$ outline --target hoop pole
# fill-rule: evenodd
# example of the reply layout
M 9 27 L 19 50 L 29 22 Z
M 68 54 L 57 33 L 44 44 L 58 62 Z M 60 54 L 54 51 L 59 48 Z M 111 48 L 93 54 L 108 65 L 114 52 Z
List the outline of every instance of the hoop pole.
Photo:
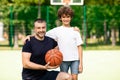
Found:
M 13 11 L 12 13 L 13 9 L 13 6 L 11 4 L 10 9 L 10 20 L 9 33 L 9 46 L 12 47 L 13 46 L 12 42 L 13 32 L 13 21 L 12 23 L 13 15 Z
M 47 14 L 46 18 L 47 24 L 47 32 L 50 28 L 49 27 L 49 6 L 47 6 Z
M 84 12 L 84 48 L 86 48 L 86 6 L 84 4 L 83 8 Z
M 40 9 L 41 5 L 39 4 L 41 4 L 40 0 L 38 2 L 38 18 L 41 18 L 41 9 L 40 11 L 41 7 Z

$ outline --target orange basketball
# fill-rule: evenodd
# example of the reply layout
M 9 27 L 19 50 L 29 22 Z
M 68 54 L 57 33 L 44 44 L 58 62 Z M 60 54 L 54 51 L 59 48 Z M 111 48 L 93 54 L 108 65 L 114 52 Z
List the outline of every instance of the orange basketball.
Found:
M 50 62 L 50 64 L 48 65 L 53 66 L 60 65 L 62 62 L 63 58 L 62 54 L 59 50 L 55 49 L 52 49 L 50 50 L 46 53 L 45 58 L 46 63 Z

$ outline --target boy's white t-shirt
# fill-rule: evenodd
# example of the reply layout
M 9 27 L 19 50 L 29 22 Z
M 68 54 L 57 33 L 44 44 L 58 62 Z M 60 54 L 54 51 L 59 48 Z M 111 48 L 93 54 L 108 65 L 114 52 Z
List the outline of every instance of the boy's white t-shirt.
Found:
M 67 27 L 59 26 L 61 27 L 57 27 L 53 29 L 48 31 L 46 34 L 46 36 L 48 36 L 56 40 L 58 44 L 59 49 L 63 54 L 63 61 L 70 61 L 79 60 L 78 46 L 77 48 L 77 46 L 81 45 L 83 43 L 79 32 L 74 30 L 72 27 Z

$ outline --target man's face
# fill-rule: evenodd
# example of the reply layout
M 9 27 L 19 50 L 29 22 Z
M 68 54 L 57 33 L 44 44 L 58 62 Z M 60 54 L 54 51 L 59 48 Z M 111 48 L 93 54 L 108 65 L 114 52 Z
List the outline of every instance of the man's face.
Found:
M 36 34 L 39 38 L 43 38 L 45 36 L 46 30 L 46 23 L 44 22 L 41 23 L 35 22 L 34 26 L 34 30 Z
M 64 13 L 61 17 L 62 24 L 65 25 L 69 25 L 71 20 L 71 16 L 70 15 L 66 15 Z

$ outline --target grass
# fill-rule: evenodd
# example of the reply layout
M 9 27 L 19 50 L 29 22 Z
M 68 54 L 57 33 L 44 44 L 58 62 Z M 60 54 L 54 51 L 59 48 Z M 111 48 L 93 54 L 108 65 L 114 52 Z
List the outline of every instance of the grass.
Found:
M 119 59 L 120 53 L 119 55 L 120 51 L 120 50 L 110 50 L 112 51 L 106 50 L 87 50 L 83 51 L 83 73 L 81 74 L 79 74 L 79 79 L 77 80 L 120 80 L 120 75 L 119 77 L 120 71 L 120 57 Z M 21 50 L 3 50 L 1 51 L 0 49 L 0 65 L 1 63 L 0 68 L 0 80 L 21 80 L 21 73 L 22 69 L 21 58 Z
M 120 50 L 119 46 L 120 48 L 120 43 L 117 42 L 116 46 L 112 46 L 110 42 L 108 43 L 110 44 L 104 44 L 102 41 L 98 43 L 97 39 L 93 39 L 91 43 L 90 39 L 88 39 L 88 41 L 86 42 L 88 42 L 86 46 L 83 46 L 83 49 L 86 50 Z M 23 45 L 23 41 L 21 40 L 18 41 L 19 47 L 17 48 L 11 47 L 7 45 L 9 44 L 8 40 L 4 40 L 6 41 L 0 41 L 0 50 L 21 50 Z
M 116 45 L 118 46 L 105 45 L 98 45 L 96 46 L 88 46 L 83 48 L 86 50 L 120 50 L 120 46 Z
M 110 45 L 106 45 L 102 44 L 103 45 L 95 44 L 87 44 L 87 46 L 83 46 L 83 49 L 86 50 L 120 50 L 120 45 L 113 46 L 109 44 Z M 0 45 L 0 50 L 21 50 L 23 45 L 21 43 L 21 46 L 20 44 L 18 48 L 11 47 L 7 45 Z
M 100 45 L 96 46 L 88 46 L 84 47 L 83 45 L 83 50 L 120 50 L 120 46 L 116 45 L 118 46 L 105 45 Z M 0 46 L 0 50 L 21 50 L 22 48 L 22 46 L 21 46 L 17 48 L 6 46 Z

